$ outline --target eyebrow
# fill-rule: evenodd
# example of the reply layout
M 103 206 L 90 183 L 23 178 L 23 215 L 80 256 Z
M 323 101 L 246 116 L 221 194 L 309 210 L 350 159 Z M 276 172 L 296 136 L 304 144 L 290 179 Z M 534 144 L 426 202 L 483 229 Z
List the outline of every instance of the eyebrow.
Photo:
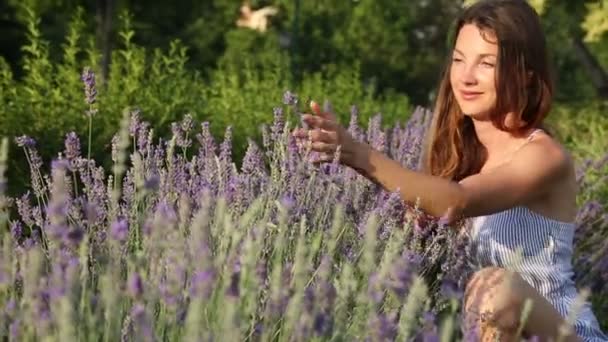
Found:
M 480 57 L 484 58 L 485 57 L 497 57 L 497 55 L 492 53 L 483 53 L 485 54 L 480 54 Z M 461 51 L 456 48 L 454 48 L 454 51 L 459 53 L 459 54 L 463 55 L 465 54 L 461 52 Z

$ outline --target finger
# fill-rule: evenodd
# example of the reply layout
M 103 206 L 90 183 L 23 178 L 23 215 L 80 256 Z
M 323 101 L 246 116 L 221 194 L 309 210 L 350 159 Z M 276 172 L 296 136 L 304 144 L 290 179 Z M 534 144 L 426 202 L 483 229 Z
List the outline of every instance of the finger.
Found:
M 460 218 L 460 216 L 456 209 L 452 207 L 449 207 L 444 214 L 439 220 L 439 224 L 445 225 L 449 225 L 454 223 L 458 221 Z
M 333 144 L 326 143 L 324 142 L 316 141 L 311 143 L 311 150 L 323 153 L 329 153 L 333 155 L 337 147 Z
M 330 110 L 321 110 L 320 105 L 314 101 L 311 101 L 310 104 L 311 110 L 317 115 L 327 120 L 334 121 L 332 122 L 337 122 L 336 116 L 332 114 Z M 330 105 L 326 105 L 327 109 L 330 109 Z
M 319 104 L 312 100 L 311 100 L 309 104 L 309 105 L 311 109 L 313 114 L 318 115 L 322 115 L 322 112 L 320 107 Z
M 310 130 L 297 128 L 292 132 L 292 136 L 296 137 L 297 138 L 307 138 L 309 133 L 307 132 Z
M 328 131 L 336 131 L 340 128 L 339 124 L 334 121 L 331 121 L 318 116 L 313 116 L 308 114 L 304 114 L 303 116 L 303 120 L 311 126 L 316 128 L 320 128 L 325 130 Z
M 322 154 L 317 157 L 312 159 L 312 161 L 313 165 L 317 166 L 324 163 L 331 162 L 333 161 L 333 156 L 331 156 L 326 154 Z
M 439 220 L 439 224 L 443 225 L 447 225 L 451 223 L 454 218 L 454 211 L 452 207 L 449 207 L 443 215 L 444 216 L 441 216 Z
M 337 136 L 336 132 L 332 131 L 327 131 L 320 129 L 316 129 L 312 131 L 310 131 L 309 136 L 312 141 L 318 141 L 327 143 L 332 144 L 336 144 L 337 142 Z

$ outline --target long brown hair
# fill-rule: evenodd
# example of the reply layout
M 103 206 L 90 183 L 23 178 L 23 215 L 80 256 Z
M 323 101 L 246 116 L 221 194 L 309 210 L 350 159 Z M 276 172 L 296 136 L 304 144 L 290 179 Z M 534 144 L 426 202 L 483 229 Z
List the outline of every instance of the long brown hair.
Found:
M 534 127 L 540 127 L 550 108 L 553 94 L 553 82 L 548 61 L 545 38 L 538 15 L 525 0 L 481 0 L 464 10 L 455 23 L 450 44 L 453 49 L 459 31 L 466 24 L 475 24 L 484 34 L 493 34 L 496 38 L 498 46 L 496 85 L 497 100 L 490 116 L 494 126 L 517 136 Z M 424 168 L 428 173 L 457 181 L 479 172 L 487 157 L 487 151 L 477 138 L 472 119 L 462 113 L 454 96 L 450 81 L 450 71 L 452 60 L 450 52 L 443 71 L 437 95 L 433 117 L 424 154 Z M 505 117 L 510 112 L 514 112 L 517 121 L 525 123 L 524 126 L 511 128 L 505 126 Z

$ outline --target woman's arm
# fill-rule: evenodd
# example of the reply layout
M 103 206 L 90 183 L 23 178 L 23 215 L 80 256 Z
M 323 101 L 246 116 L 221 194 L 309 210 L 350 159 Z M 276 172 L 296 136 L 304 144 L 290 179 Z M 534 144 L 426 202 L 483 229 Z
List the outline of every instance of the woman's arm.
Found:
M 402 199 L 407 202 L 412 203 L 419 201 L 419 206 L 428 214 L 439 217 L 445 215 L 449 207 L 460 213 L 466 206 L 466 193 L 464 188 L 458 183 L 405 168 L 399 163 L 364 143 L 358 142 L 355 148 L 357 152 L 347 165 L 370 180 L 380 185 L 386 190 L 392 192 L 398 189 Z
M 465 217 L 472 217 L 499 212 L 516 206 L 523 205 L 546 194 L 555 186 L 573 174 L 573 163 L 566 151 L 557 143 L 547 137 L 542 136 L 526 144 L 509 161 L 491 172 L 473 175 L 458 182 L 407 169 L 367 144 L 354 140 L 348 131 L 340 125 L 331 113 L 325 113 L 313 108 L 318 115 L 303 115 L 303 119 L 313 130 L 295 130 L 294 135 L 301 138 L 308 137 L 313 150 L 331 155 L 336 151 L 338 145 L 342 146 L 341 161 L 375 183 L 392 192 L 398 189 L 404 202 L 417 203 L 428 214 L 438 217 L 444 216 L 449 223 Z
M 401 164 L 364 143 L 357 143 L 355 156 L 347 165 L 370 180 L 380 185 L 386 190 L 392 192 L 398 189 L 402 199 L 410 203 L 417 203 L 427 213 L 438 217 L 443 216 L 450 207 L 456 213 L 461 213 L 466 206 L 466 193 L 464 188 L 458 183 L 438 177 L 404 168 Z
M 399 190 L 402 200 L 412 203 L 418 201 L 421 208 L 429 214 L 439 217 L 444 215 L 449 209 L 453 210 L 447 219 L 451 222 L 459 218 L 485 215 L 505 210 L 512 207 L 523 204 L 546 193 L 557 183 L 567 177 L 572 166 L 571 160 L 563 149 L 549 139 L 541 139 L 530 142 L 518 151 L 511 161 L 489 173 L 470 176 L 460 182 L 456 182 L 407 169 L 378 151 L 363 143 L 356 143 L 356 152 L 348 165 L 367 178 L 379 184 L 389 191 Z

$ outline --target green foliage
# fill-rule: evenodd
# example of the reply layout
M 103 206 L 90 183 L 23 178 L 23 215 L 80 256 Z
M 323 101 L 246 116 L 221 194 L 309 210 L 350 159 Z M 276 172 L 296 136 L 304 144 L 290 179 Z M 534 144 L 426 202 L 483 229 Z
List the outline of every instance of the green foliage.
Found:
M 306 99 L 329 100 L 344 125 L 353 104 L 360 109 L 359 124 L 366 124 L 371 116 L 381 111 L 384 126 L 407 120 L 414 104 L 426 104 L 436 81 L 445 51 L 448 20 L 460 6 L 447 0 L 411 1 L 370 0 L 333 2 L 318 0 L 301 0 L 299 16 L 295 14 L 295 0 L 275 1 L 282 11 L 266 34 L 235 28 L 234 23 L 238 2 L 215 0 L 189 7 L 190 2 L 166 3 L 155 12 L 137 6 L 120 16 L 107 80 L 98 79 L 97 113 L 93 118 L 92 143 L 83 142 L 83 151 L 90 148 L 94 159 L 110 166 L 110 141 L 117 130 L 125 108 L 140 108 L 143 120 L 150 122 L 157 136 L 169 137 L 171 123 L 190 113 L 197 121 L 209 121 L 212 133 L 219 139 L 228 125 L 233 127 L 234 161 L 240 163 L 250 137 L 260 141 L 260 126 L 272 122 L 273 108 L 288 88 Z M 100 52 L 88 23 L 89 9 L 77 8 L 59 45 L 41 29 L 45 24 L 39 16 L 54 3 L 39 1 L 35 11 L 21 6 L 18 14 L 25 25 L 27 41 L 22 49 L 21 70 L 0 57 L 0 136 L 13 137 L 24 134 L 35 137 L 43 159 L 48 160 L 61 150 L 65 134 L 71 131 L 86 137 L 88 128 L 87 105 L 80 76 L 84 67 L 90 67 L 100 75 Z M 588 158 L 598 159 L 604 155 L 608 132 L 605 103 L 596 100 L 595 91 L 577 62 L 571 47 L 561 45 L 578 32 L 585 7 L 579 4 L 555 1 L 544 7 L 543 19 L 558 76 L 558 102 L 549 119 L 580 165 Z M 21 192 L 27 182 L 27 163 L 12 150 L 8 168 L 9 194 Z M 599 184 L 586 192 L 581 204 L 593 198 L 608 204 L 605 168 L 590 172 L 587 182 Z M 608 65 L 608 46 L 605 35 L 588 45 L 602 65 Z M 296 113 L 287 112 L 288 119 L 297 123 Z M 251 1 L 254 6 L 266 5 L 271 2 Z M 177 29 L 166 22 L 182 22 Z M 70 7 L 70 2 L 59 2 L 57 6 Z
M 598 41 L 603 34 L 608 31 L 608 1 L 604 0 L 596 0 L 586 4 L 588 12 L 581 26 L 586 32 L 585 40 L 591 42 Z
M 36 137 L 43 158 L 48 159 L 60 150 L 66 133 L 73 131 L 82 136 L 86 136 L 88 127 L 87 106 L 84 100 L 83 85 L 79 75 L 86 65 L 97 73 L 97 112 L 93 119 L 92 144 L 84 143 L 83 150 L 91 148 L 93 157 L 108 164 L 110 147 L 108 143 L 119 125 L 120 115 L 125 108 L 140 108 L 143 118 L 151 123 L 158 135 L 167 137 L 170 132 L 168 123 L 176 121 L 189 112 L 197 121 L 210 121 L 212 131 L 216 137 L 221 136 L 227 126 L 233 126 L 235 159 L 239 162 L 244 154 L 248 138 L 260 139 L 260 125 L 271 123 L 273 116 L 273 106 L 287 89 L 304 94 L 320 101 L 326 98 L 331 101 L 341 117 L 346 118 L 352 105 L 358 105 L 362 113 L 360 118 L 363 123 L 378 110 L 385 112 L 384 121 L 387 125 L 398 119 L 405 120 L 411 111 L 407 97 L 396 93 L 381 94 L 372 86 L 364 85 L 359 68 L 333 68 L 329 70 L 305 75 L 299 84 L 295 84 L 290 72 L 290 55 L 270 46 L 264 54 L 250 53 L 251 58 L 242 58 L 242 51 L 228 49 L 217 69 L 206 78 L 188 68 L 188 48 L 179 40 L 172 41 L 167 50 L 146 48 L 135 43 L 136 35 L 132 16 L 124 12 L 120 17 L 119 41 L 112 53 L 112 62 L 106 82 L 100 79 L 99 52 L 94 46 L 92 37 L 84 31 L 83 11 L 79 9 L 75 13 L 62 46 L 63 52 L 59 62 L 53 62 L 49 50 L 49 43 L 43 38 L 39 28 L 39 21 L 33 11 L 29 11 L 28 42 L 24 49 L 24 77 L 19 80 L 13 77 L 9 67 L 3 61 L 0 65 L 0 104 L 5 124 L 0 127 L 0 134 L 6 136 L 27 135 Z M 26 183 L 22 176 L 26 166 L 23 160 L 13 160 L 11 177 L 20 181 L 12 185 L 18 188 Z M 233 31 L 235 41 L 250 40 L 254 44 L 257 32 Z M 299 121 L 297 117 L 291 116 L 290 120 Z
M 597 102 L 588 102 L 574 106 L 559 106 L 554 109 L 549 117 L 549 121 L 558 134 L 559 138 L 571 152 L 577 163 L 585 174 L 587 188 L 580 192 L 585 195 L 579 196 L 578 203 L 582 204 L 591 200 L 597 200 L 608 204 L 608 186 L 606 186 L 606 176 L 608 172 L 608 162 L 601 166 L 601 161 L 606 155 L 606 145 L 608 141 L 608 117 L 605 116 L 607 103 Z

